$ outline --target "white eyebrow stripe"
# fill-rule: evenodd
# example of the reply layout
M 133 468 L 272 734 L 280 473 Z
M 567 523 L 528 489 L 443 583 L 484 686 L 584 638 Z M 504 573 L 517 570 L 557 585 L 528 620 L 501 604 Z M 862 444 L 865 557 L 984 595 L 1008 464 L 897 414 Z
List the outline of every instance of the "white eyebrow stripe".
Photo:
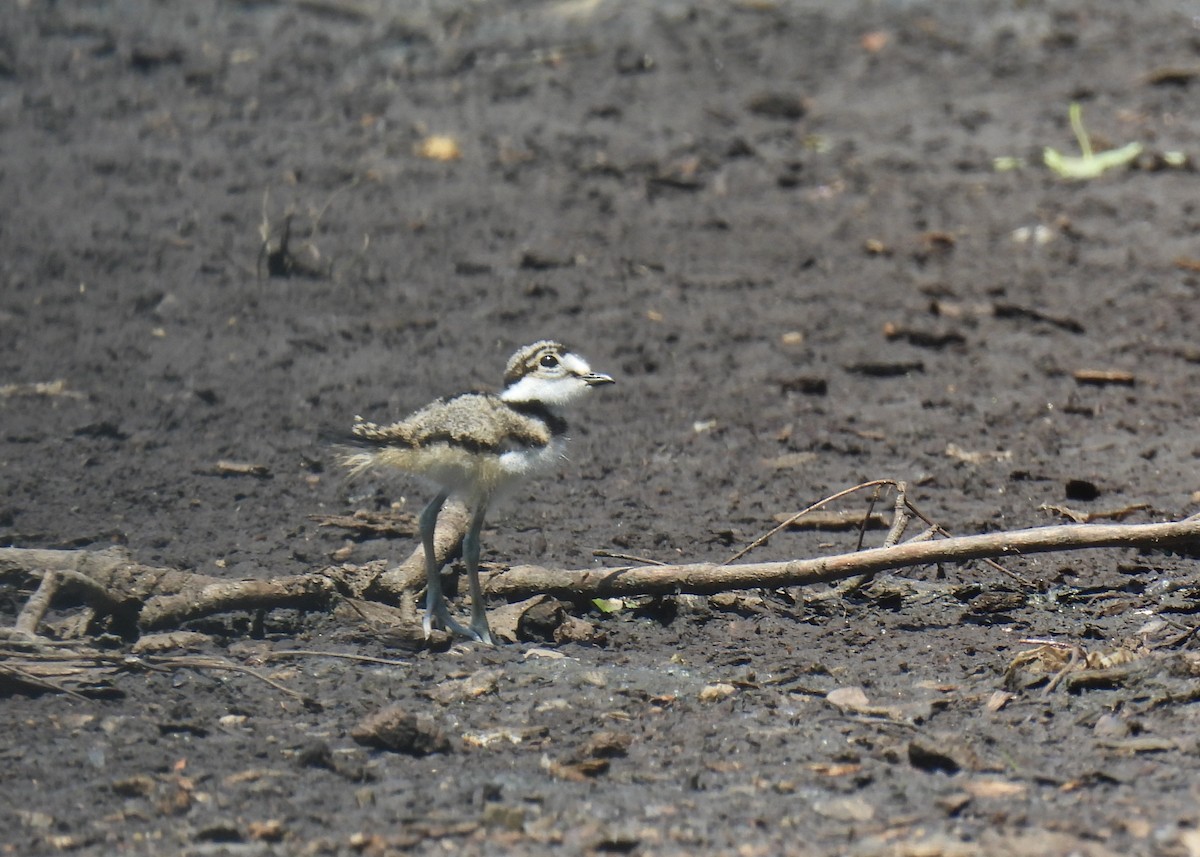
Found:
M 565 353 L 560 356 L 560 361 L 565 368 L 572 373 L 578 375 L 585 375 L 590 374 L 592 370 L 587 362 L 577 355 L 570 353 Z

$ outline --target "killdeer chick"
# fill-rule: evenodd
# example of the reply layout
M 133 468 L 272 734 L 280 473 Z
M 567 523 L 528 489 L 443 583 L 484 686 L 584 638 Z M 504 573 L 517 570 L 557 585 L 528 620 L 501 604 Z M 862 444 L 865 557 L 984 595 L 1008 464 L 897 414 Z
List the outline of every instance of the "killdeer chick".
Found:
M 359 443 L 369 448 L 346 455 L 343 462 L 354 474 L 373 468 L 393 468 L 427 478 L 440 489 L 419 516 L 419 527 L 424 549 L 427 579 L 426 611 L 423 623 L 426 638 L 434 626 L 492 645 L 478 574 L 480 534 L 488 508 L 497 495 L 523 478 L 549 468 L 564 457 L 567 425 L 561 410 L 592 387 L 615 383 L 610 376 L 593 372 L 586 361 L 555 341 L 539 341 L 516 351 L 507 364 L 501 393 L 470 393 L 439 399 L 399 421 L 385 426 L 357 418 L 352 430 Z M 461 498 L 470 511 L 470 524 L 461 546 L 471 594 L 471 621 L 468 629 L 452 619 L 441 588 L 440 567 L 434 552 L 434 532 L 438 514 L 449 497 Z

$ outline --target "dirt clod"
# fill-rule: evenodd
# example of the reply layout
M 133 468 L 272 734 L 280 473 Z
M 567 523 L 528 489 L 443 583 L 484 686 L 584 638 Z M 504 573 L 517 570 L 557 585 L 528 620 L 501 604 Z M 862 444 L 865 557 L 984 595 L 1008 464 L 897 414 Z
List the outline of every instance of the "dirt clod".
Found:
M 367 746 L 416 756 L 448 752 L 451 747 L 449 740 L 429 716 L 412 714 L 397 706 L 391 706 L 367 716 L 351 729 L 350 735 L 357 743 Z

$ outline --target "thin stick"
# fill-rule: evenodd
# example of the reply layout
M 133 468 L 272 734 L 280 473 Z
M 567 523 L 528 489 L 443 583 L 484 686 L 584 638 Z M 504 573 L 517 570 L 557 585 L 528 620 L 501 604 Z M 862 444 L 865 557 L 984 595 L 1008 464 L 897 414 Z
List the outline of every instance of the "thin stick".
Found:
M 266 653 L 260 656 L 266 659 L 271 659 L 289 656 L 320 657 L 336 658 L 390 666 L 407 667 L 411 666 L 410 662 L 349 653 L 313 650 L 280 650 Z
M 899 542 L 912 518 L 911 506 L 908 502 L 905 483 L 899 481 L 896 485 L 896 497 L 893 510 L 893 522 L 883 542 L 883 547 L 887 548 L 892 547 Z M 867 573 L 842 582 L 830 592 L 828 597 L 845 598 L 855 595 L 874 580 L 874 573 Z M 860 531 L 855 551 L 861 551 L 866 529 Z M 882 486 L 877 486 L 873 494 L 871 503 L 872 507 L 877 500 Z
M 243 673 L 265 683 L 279 691 L 299 700 L 307 706 L 317 704 L 315 700 L 276 681 L 249 667 L 219 658 L 207 657 L 185 657 L 145 659 L 127 657 L 122 660 L 123 665 L 135 665 L 153 668 L 180 668 L 225 670 Z
M 857 551 L 862 549 L 865 540 L 869 518 L 874 511 L 876 505 L 880 498 L 882 486 L 876 486 L 869 500 L 867 512 L 864 516 L 858 528 L 855 550 Z M 902 490 L 898 492 L 897 504 L 899 504 L 899 498 L 903 497 L 904 493 Z M 894 516 L 892 530 L 897 526 L 898 519 Z M 899 511 L 899 505 L 897 505 L 897 511 Z
M 1066 677 L 1071 672 L 1077 669 L 1078 665 L 1084 658 L 1082 650 L 1079 646 L 1072 646 L 1068 648 L 1069 653 L 1068 662 L 1049 680 L 1043 690 L 1043 695 L 1051 693 Z
M 789 527 L 802 517 L 838 499 L 861 490 L 871 487 L 885 485 L 900 486 L 895 480 L 885 479 L 866 482 L 843 490 L 823 499 L 796 513 L 762 536 L 755 540 L 722 563 L 722 565 L 730 565 L 739 559 L 766 542 L 775 535 Z
M 562 570 L 533 566 L 516 566 L 508 571 L 487 574 L 485 588 L 491 595 L 522 597 L 533 591 L 572 599 L 650 594 L 692 593 L 705 594 L 738 589 L 787 587 L 839 580 L 863 574 L 908 567 L 1028 554 L 1100 548 L 1176 548 L 1200 545 L 1200 515 L 1182 521 L 1153 524 L 1062 525 L 910 543 L 814 559 L 730 565 L 707 563 L 638 568 Z
M 897 496 L 894 504 L 893 523 L 883 543 L 883 547 L 891 547 L 899 543 L 915 511 L 909 504 L 907 498 L 906 487 L 904 483 L 897 483 Z
M 68 695 L 78 700 L 86 702 L 90 701 L 88 697 L 58 683 L 29 672 L 17 664 L 0 662 L 0 678 L 7 676 L 14 680 L 42 690 L 47 690 Z
M 658 566 L 667 565 L 663 561 L 621 553 L 612 552 L 602 549 L 597 549 L 592 552 L 593 556 L 599 558 L 608 558 L 633 563 Z
M 58 587 L 60 578 L 58 573 L 53 570 L 45 570 L 37 589 L 29 599 L 19 613 L 14 624 L 14 632 L 17 637 L 26 637 L 31 639 L 37 637 L 37 628 L 48 609 Z

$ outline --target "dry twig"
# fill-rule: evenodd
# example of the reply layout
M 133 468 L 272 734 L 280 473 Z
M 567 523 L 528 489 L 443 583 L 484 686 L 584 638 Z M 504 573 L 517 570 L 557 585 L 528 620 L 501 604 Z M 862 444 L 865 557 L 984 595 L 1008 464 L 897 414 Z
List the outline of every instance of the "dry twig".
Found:
M 927 541 L 911 541 L 902 544 L 812 559 L 729 565 L 710 563 L 604 569 L 560 570 L 528 565 L 485 575 L 485 590 L 492 595 L 513 598 L 525 597 L 534 592 L 575 599 L 673 593 L 711 594 L 725 590 L 787 587 L 840 580 L 864 574 L 915 566 L 1041 553 L 1103 548 L 1175 549 L 1200 546 L 1200 515 L 1176 522 L 1149 524 L 1062 525 Z
M 100 615 L 128 610 L 142 631 L 174 627 L 191 619 L 231 610 L 284 608 L 326 609 L 339 597 L 365 598 L 395 604 L 406 599 L 424 583 L 424 551 L 419 547 L 396 568 L 347 566 L 331 567 L 308 573 L 265 580 L 235 580 L 137 564 L 123 549 L 113 548 L 97 551 L 76 551 L 0 548 L 0 580 L 20 582 L 30 577 L 42 579 L 51 572 L 57 577 L 59 590 L 72 590 Z M 467 523 L 467 511 L 459 504 L 448 504 L 439 519 L 435 537 L 435 552 L 442 563 L 448 562 L 458 551 Z M 30 612 L 25 625 L 33 627 L 41 617 Z
M 14 624 L 13 634 L 16 639 L 34 639 L 37 635 L 37 627 L 48 609 L 54 595 L 57 590 L 60 578 L 58 572 L 48 569 L 43 575 L 37 589 L 27 602 L 18 615 Z
M 722 565 L 730 565 L 765 543 L 782 531 L 795 525 L 799 520 L 841 498 L 868 488 L 892 487 L 896 489 L 901 498 L 904 494 L 904 483 L 888 479 L 881 479 L 860 484 L 836 493 L 819 501 L 788 517 L 770 531 L 758 538 L 726 560 Z
M 1177 522 L 1151 524 L 1065 525 L 953 538 L 903 498 L 904 483 L 880 480 L 839 493 L 810 509 L 866 487 L 891 486 L 898 490 L 893 524 L 882 547 L 811 559 L 756 563 L 705 563 L 575 570 L 520 566 L 482 576 L 488 593 L 515 600 L 543 594 L 578 600 L 634 595 L 709 594 L 730 590 L 786 587 L 851 579 L 867 579 L 883 570 L 1039 553 L 1101 548 L 1200 548 L 1200 514 Z M 267 580 L 237 581 L 139 565 L 120 549 L 90 552 L 0 548 L 0 580 L 41 579 L 38 592 L 23 613 L 22 630 L 33 634 L 54 589 L 74 588 L 97 613 L 125 610 L 142 631 L 174 626 L 188 620 L 223 611 L 288 607 L 326 610 L 336 601 L 351 599 L 406 605 L 424 582 L 424 553 L 418 547 L 402 565 L 389 569 L 381 565 L 330 567 L 309 573 Z M 457 553 L 468 519 L 463 507 L 449 504 L 439 518 L 434 544 L 440 562 L 445 563 Z M 928 528 L 906 542 L 898 543 L 912 517 L 924 521 Z M 750 545 L 761 544 L 782 525 Z

